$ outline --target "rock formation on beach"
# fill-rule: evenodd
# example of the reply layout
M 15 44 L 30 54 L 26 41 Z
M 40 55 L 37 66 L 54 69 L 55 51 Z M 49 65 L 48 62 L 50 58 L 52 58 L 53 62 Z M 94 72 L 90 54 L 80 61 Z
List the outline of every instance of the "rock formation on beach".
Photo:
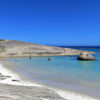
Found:
M 35 44 L 31 43 L 24 42 L 13 40 L 6 40 L 0 39 L 0 57 L 22 57 L 37 56 L 53 56 L 68 55 L 76 55 L 82 53 L 80 52 L 84 52 L 81 50 L 72 49 L 68 48 L 64 48 L 52 46 L 48 46 Z
M 96 58 L 92 55 L 86 52 L 82 52 L 78 57 L 78 60 L 96 60 Z

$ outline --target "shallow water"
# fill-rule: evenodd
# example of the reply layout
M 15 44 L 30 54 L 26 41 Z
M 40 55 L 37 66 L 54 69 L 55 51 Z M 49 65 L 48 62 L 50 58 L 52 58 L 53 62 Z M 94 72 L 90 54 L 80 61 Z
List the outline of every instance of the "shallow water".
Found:
M 80 89 L 82 93 L 90 94 L 95 96 L 100 97 L 99 94 L 100 96 L 100 54 L 98 51 L 98 53 L 94 55 L 97 59 L 97 61 L 79 61 L 77 60 L 77 56 L 73 56 L 73 57 L 66 56 L 50 57 L 51 59 L 50 63 L 48 60 L 48 57 L 34 57 L 30 60 L 29 58 L 18 58 L 8 59 L 8 61 L 10 61 L 18 68 L 17 71 L 19 71 L 24 74 L 31 79 L 38 81 L 39 81 L 46 84 L 47 85 L 53 86 L 58 88 L 69 89 L 75 90 L 78 92 L 80 92 Z M 100 49 L 96 50 L 99 51 L 100 51 Z

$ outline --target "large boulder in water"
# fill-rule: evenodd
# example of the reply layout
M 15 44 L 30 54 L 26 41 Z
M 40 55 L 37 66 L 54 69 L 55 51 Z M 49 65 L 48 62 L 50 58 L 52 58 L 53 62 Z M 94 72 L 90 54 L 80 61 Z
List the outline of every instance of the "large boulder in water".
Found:
M 96 58 L 92 55 L 86 52 L 82 52 L 78 57 L 78 60 L 96 60 Z

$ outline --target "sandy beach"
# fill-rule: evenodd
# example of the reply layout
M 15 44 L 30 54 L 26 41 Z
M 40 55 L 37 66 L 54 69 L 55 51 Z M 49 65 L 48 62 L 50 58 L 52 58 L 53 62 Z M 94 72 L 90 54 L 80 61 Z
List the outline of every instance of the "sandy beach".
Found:
M 22 100 L 23 97 L 24 99 L 25 100 L 98 100 L 98 99 L 90 97 L 89 96 L 83 95 L 69 91 L 64 91 L 60 89 L 57 89 L 50 87 L 45 86 L 37 82 L 35 82 L 27 78 L 23 75 L 20 73 L 16 72 L 13 70 L 12 69 L 9 63 L 5 61 L 1 61 L 0 64 L 0 88 L 1 86 L 0 93 L 0 100 Z
M 0 0 L 0 100 L 100 100 L 100 0 Z

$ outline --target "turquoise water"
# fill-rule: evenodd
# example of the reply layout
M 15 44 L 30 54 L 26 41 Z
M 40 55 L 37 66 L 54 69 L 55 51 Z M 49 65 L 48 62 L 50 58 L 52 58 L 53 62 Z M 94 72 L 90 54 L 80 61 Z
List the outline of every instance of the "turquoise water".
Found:
M 26 75 L 31 79 L 42 82 L 43 83 L 47 85 L 54 86 L 66 89 L 68 88 L 68 84 L 70 85 L 81 86 L 90 88 L 94 88 L 100 90 L 100 58 L 100 53 L 98 53 L 94 55 L 97 59 L 96 61 L 79 61 L 77 60 L 77 56 L 70 57 L 68 56 L 64 56 L 50 57 L 51 59 L 50 63 L 48 60 L 48 57 L 34 57 L 30 60 L 29 58 L 19 58 L 7 59 L 10 61 L 18 68 L 17 70 Z M 100 51 L 100 49 L 96 50 L 99 51 Z M 99 90 L 99 94 L 98 94 L 99 96 L 100 92 Z

